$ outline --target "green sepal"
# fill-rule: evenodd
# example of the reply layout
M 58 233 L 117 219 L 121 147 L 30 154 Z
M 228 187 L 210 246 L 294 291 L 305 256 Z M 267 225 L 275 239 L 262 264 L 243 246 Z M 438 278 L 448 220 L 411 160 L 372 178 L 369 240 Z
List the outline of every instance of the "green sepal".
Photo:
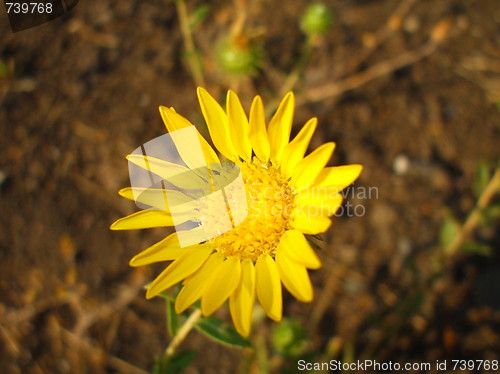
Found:
M 249 340 L 239 335 L 233 327 L 228 325 L 222 320 L 219 318 L 213 316 L 209 317 L 200 318 L 195 324 L 195 328 L 209 337 L 216 341 L 230 346 L 244 348 L 251 348 L 251 344 Z
M 176 312 L 175 309 L 175 302 L 171 299 L 167 299 L 165 300 L 166 304 L 166 312 L 167 328 L 168 334 L 172 337 L 176 336 L 181 326 L 181 324 L 179 316 Z

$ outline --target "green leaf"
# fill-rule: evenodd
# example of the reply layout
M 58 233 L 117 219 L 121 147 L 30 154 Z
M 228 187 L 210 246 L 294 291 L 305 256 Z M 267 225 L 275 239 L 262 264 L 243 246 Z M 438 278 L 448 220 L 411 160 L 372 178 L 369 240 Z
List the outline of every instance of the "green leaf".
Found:
M 195 9 L 190 15 L 189 18 L 189 26 L 191 30 L 193 30 L 198 26 L 205 20 L 208 15 L 210 11 L 210 6 L 206 4 L 203 4 Z
M 475 177 L 473 183 L 473 191 L 476 198 L 479 198 L 489 182 L 491 177 L 491 171 L 489 166 L 486 161 L 479 162 L 476 170 Z
M 471 242 L 467 242 L 463 244 L 460 248 L 461 251 L 470 254 L 476 254 L 485 256 L 489 256 L 493 253 L 491 247 L 483 243 L 473 241 Z
M 165 356 L 157 357 L 153 367 L 152 374 L 176 374 L 180 373 L 191 364 L 194 359 L 196 355 L 196 351 L 185 351 L 183 352 L 179 352 L 171 356 Z
M 447 248 L 453 241 L 457 235 L 459 228 L 459 224 L 453 216 L 451 212 L 447 212 L 445 215 L 445 219 L 441 227 L 439 236 L 439 240 L 440 244 L 443 249 Z
M 9 73 L 9 68 L 5 61 L 1 59 L 0 60 L 0 79 L 7 77 Z
M 236 331 L 232 326 L 228 326 L 224 321 L 216 317 L 206 317 L 200 319 L 196 322 L 195 327 L 204 334 L 218 342 L 232 346 L 244 348 L 251 348 L 251 344 L 249 340 L 244 338 L 236 332 Z
M 167 328 L 168 332 L 171 337 L 173 337 L 177 335 L 179 329 L 181 324 L 179 320 L 179 315 L 176 313 L 175 308 L 175 303 L 174 301 L 170 299 L 166 299 L 166 308 Z
M 172 295 L 169 294 L 165 291 L 162 292 L 158 294 L 158 296 L 166 300 L 170 301 L 175 302 L 175 300 L 182 287 L 182 283 L 178 283 Z M 147 289 L 151 283 L 149 283 L 143 288 Z
M 500 202 L 495 202 L 497 203 L 492 203 L 482 211 L 482 216 L 484 219 L 486 225 L 490 225 L 494 224 L 496 220 L 500 218 Z

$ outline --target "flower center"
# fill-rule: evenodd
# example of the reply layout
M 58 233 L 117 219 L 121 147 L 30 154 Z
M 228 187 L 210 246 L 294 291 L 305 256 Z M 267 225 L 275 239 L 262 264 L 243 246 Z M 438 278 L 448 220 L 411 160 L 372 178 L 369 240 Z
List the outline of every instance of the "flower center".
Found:
M 261 254 L 268 254 L 274 257 L 279 241 L 286 230 L 290 229 L 290 218 L 294 208 L 294 194 L 292 189 L 288 184 L 288 180 L 283 177 L 276 166 L 260 163 L 255 157 L 252 163 L 243 163 L 240 167 L 245 186 L 248 208 L 248 215 L 241 223 L 231 230 L 211 240 L 215 248 L 226 257 L 236 256 L 242 259 L 249 259 L 255 262 Z

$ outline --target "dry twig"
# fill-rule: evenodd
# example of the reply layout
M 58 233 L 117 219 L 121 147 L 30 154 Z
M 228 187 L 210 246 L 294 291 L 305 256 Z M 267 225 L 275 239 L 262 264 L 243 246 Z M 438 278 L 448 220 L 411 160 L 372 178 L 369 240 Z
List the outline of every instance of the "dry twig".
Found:
M 425 44 L 416 50 L 406 52 L 394 58 L 377 64 L 361 72 L 336 82 L 328 83 L 322 86 L 310 89 L 305 91 L 302 100 L 309 101 L 321 101 L 341 94 L 345 92 L 359 87 L 374 79 L 388 74 L 396 70 L 414 63 L 428 56 L 437 49 L 438 43 L 432 41 Z
M 77 334 L 66 329 L 60 326 L 61 333 L 68 343 L 85 348 L 96 353 L 98 355 L 105 358 L 109 365 L 111 366 L 119 372 L 123 374 L 148 374 L 148 372 L 141 369 L 115 356 L 111 355 L 107 352 L 96 346 L 92 344 L 92 342 L 82 337 Z
M 91 312 L 86 312 L 84 308 L 81 305 L 79 297 L 73 300 L 72 304 L 79 317 L 73 329 L 74 333 L 80 336 L 91 326 L 98 321 L 107 317 L 118 310 L 123 308 L 134 300 L 137 294 L 142 288 L 144 283 L 142 279 L 138 279 L 133 284 L 124 286 L 116 297 L 98 308 L 98 309 Z
M 386 23 L 376 32 L 373 41 L 370 45 L 366 46 L 358 53 L 338 67 L 337 72 L 337 78 L 350 74 L 357 70 L 360 65 L 383 43 L 400 28 L 402 21 L 405 16 L 412 8 L 416 0 L 402 0 L 388 18 Z

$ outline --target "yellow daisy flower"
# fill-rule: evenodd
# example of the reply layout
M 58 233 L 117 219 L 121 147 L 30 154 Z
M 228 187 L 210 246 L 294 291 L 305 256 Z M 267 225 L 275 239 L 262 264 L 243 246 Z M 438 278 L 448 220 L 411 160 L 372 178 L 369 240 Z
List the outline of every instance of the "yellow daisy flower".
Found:
M 181 281 L 183 285 L 175 301 L 176 312 L 181 313 L 201 298 L 201 312 L 205 317 L 213 313 L 228 299 L 231 316 L 236 329 L 243 337 L 250 334 L 253 305 L 256 297 L 269 317 L 278 322 L 282 317 L 282 285 L 300 301 L 309 302 L 313 299 L 313 291 L 307 269 L 317 269 L 322 265 L 304 235 L 324 233 L 331 224 L 330 218 L 340 206 L 342 199 L 341 190 L 351 184 L 359 175 L 362 169 L 361 165 L 326 167 L 335 147 L 333 142 L 324 144 L 306 156 L 306 151 L 317 124 L 317 118 L 310 119 L 293 140 L 289 142 L 294 110 L 294 95 L 290 92 L 284 97 L 270 123 L 266 126 L 262 99 L 255 96 L 248 118 L 237 96 L 232 90 L 227 93 L 226 112 L 206 90 L 198 88 L 198 98 L 213 144 L 222 155 L 239 169 L 244 185 L 246 200 L 244 220 L 235 225 L 235 212 L 230 217 L 233 228 L 186 246 L 181 243 L 198 231 L 196 226 L 183 229 L 175 223 L 207 221 L 218 222 L 221 212 L 209 205 L 203 209 L 198 205 L 189 209 L 189 193 L 174 188 L 167 192 L 180 204 L 153 210 L 146 209 L 120 219 L 110 227 L 114 230 L 141 229 L 155 227 L 176 226 L 177 231 L 135 256 L 130 262 L 131 266 L 140 266 L 163 261 L 172 261 L 167 267 L 148 287 L 146 297 L 151 298 Z M 130 161 L 163 177 L 172 175 L 171 170 L 186 167 L 139 155 L 128 155 Z M 193 126 L 190 122 L 170 108 L 160 106 L 160 113 L 170 134 Z M 164 194 L 166 190 L 152 189 L 140 195 L 131 187 L 120 191 L 121 196 L 155 206 L 154 193 Z M 219 157 L 200 134 L 196 132 L 207 165 L 220 164 Z M 193 163 L 191 149 L 181 137 L 173 138 L 181 158 L 188 166 Z M 226 196 L 226 205 L 236 200 Z

